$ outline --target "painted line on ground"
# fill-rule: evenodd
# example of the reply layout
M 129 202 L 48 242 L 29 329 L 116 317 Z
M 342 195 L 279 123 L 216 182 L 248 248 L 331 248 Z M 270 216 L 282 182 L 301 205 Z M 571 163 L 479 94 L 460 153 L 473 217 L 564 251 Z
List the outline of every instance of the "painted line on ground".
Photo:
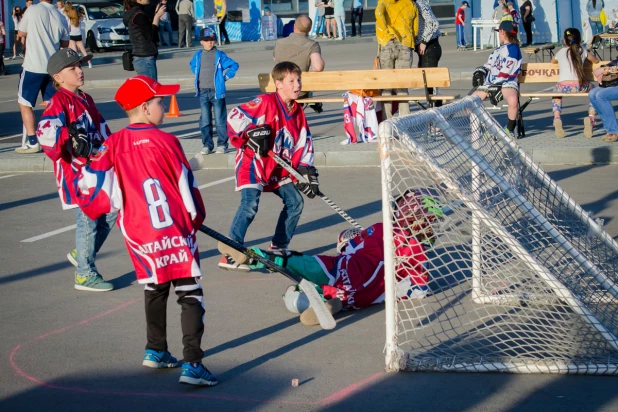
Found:
M 19 176 L 19 174 L 13 174 L 9 175 L 6 175 L 0 176 L 0 179 L 11 178 L 9 177 Z
M 0 101 L 0 104 L 5 103 L 11 102 L 18 101 L 18 99 L 12 99 L 10 100 Z
M 0 141 L 2 140 L 6 140 L 11 139 L 17 137 L 19 137 L 23 136 L 23 133 L 18 133 L 13 135 L 0 137 Z
M 75 229 L 77 225 L 72 225 L 62 228 L 49 232 L 33 237 L 26 239 L 21 241 L 21 243 L 30 243 L 38 241 L 44 239 Z M 210 187 L 233 180 L 236 176 L 232 176 L 205 184 L 198 187 L 200 189 L 202 189 Z

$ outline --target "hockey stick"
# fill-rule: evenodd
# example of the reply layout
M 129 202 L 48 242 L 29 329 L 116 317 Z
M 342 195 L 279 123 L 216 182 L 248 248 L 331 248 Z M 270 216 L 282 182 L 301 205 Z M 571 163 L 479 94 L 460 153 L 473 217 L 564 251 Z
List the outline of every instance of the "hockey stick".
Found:
M 349 223 L 356 228 L 363 230 L 364 229 L 357 221 L 352 218 L 343 210 L 338 206 L 324 194 L 320 192 L 318 195 L 324 202 L 334 210 Z M 303 183 L 309 184 L 306 178 L 272 151 L 270 151 L 269 156 L 275 160 L 278 164 L 289 172 L 293 176 L 299 181 Z
M 322 328 L 328 330 L 335 328 L 336 322 L 312 283 L 305 279 L 295 274 L 267 259 L 259 255 L 252 250 L 246 248 L 241 244 L 204 225 L 201 224 L 200 231 L 217 240 L 221 243 L 232 248 L 253 259 L 261 263 L 267 268 L 272 271 L 279 272 L 294 282 L 299 284 L 309 301 L 311 306 L 314 310 L 317 318 Z

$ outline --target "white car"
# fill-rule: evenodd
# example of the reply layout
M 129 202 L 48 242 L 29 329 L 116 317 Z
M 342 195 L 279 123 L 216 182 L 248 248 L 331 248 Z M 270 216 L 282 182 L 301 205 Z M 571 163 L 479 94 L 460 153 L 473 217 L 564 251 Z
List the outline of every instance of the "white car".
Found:
M 122 5 L 114 2 L 88 2 L 74 5 L 84 17 L 81 24 L 83 40 L 92 53 L 97 52 L 105 48 L 130 45 L 128 30 L 123 23 L 122 19 L 124 10 Z

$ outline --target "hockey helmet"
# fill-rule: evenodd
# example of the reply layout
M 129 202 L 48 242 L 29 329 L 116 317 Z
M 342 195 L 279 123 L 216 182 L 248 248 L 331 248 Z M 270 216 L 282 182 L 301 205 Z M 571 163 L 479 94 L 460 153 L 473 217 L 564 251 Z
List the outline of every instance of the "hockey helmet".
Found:
M 342 253 L 345 249 L 349 241 L 353 239 L 362 233 L 362 230 L 357 228 L 351 228 L 345 230 L 338 235 L 337 246 L 337 252 Z
M 395 224 L 398 228 L 407 232 L 416 237 L 419 242 L 424 243 L 433 243 L 435 240 L 431 224 L 443 216 L 443 207 L 441 203 L 427 191 L 419 189 L 412 189 L 407 191 L 395 200 Z

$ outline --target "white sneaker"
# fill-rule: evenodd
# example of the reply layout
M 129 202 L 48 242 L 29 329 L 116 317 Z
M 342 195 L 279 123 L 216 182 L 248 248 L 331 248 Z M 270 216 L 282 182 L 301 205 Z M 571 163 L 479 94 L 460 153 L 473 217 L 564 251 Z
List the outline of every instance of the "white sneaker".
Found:
M 215 153 L 218 154 L 225 154 L 227 150 L 225 149 L 227 148 L 221 147 L 217 147 Z
M 27 143 L 23 146 L 15 149 L 15 152 L 19 154 L 31 154 L 38 153 L 42 151 L 40 144 L 38 143 L 34 145 L 29 145 L 31 144 Z
M 215 150 L 213 149 L 209 149 L 205 147 L 199 152 L 203 155 L 207 155 L 215 153 Z
M 92 63 L 90 60 L 88 63 L 88 67 L 91 68 L 93 67 Z

